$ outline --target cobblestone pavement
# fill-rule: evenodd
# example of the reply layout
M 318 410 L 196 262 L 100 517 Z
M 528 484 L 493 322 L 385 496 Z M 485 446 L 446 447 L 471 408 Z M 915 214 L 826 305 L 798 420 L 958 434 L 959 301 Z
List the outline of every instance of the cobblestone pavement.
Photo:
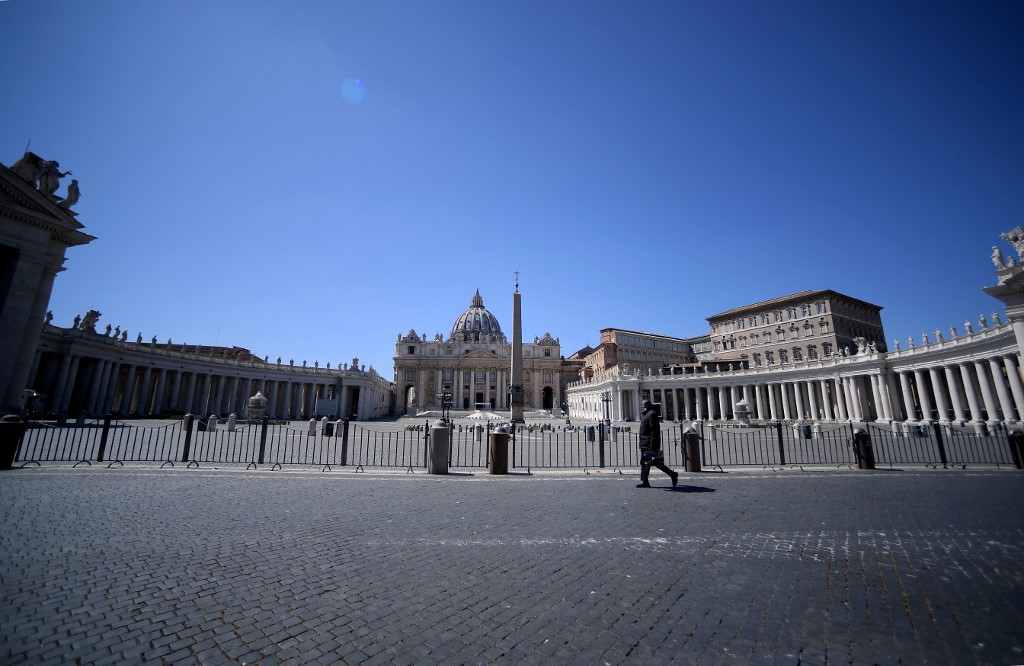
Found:
M 130 467 L 46 467 L 0 472 L 0 663 L 27 663 L 466 663 L 935 664 L 1024 664 L 1024 473 L 1016 471 L 762 471 L 682 475 L 676 490 L 655 470 L 652 490 L 635 489 L 636 474 L 564 472 L 496 477 L 484 473 L 447 475 Z

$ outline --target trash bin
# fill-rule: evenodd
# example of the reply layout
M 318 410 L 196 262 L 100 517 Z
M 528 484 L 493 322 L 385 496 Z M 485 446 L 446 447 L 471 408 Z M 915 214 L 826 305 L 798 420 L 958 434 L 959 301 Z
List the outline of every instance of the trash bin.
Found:
M 593 442 L 595 439 L 595 426 L 587 426 L 586 431 L 586 438 L 588 442 Z
M 12 469 L 20 440 L 25 430 L 26 422 L 23 422 L 17 415 L 11 414 L 0 418 L 0 470 L 8 470 Z
M 1011 451 L 1012 460 L 1017 469 L 1024 469 L 1024 432 L 1019 430 L 1015 430 L 1009 433 L 1008 441 Z
M 333 437 L 334 435 L 335 423 L 331 421 L 325 421 L 322 428 L 324 437 Z
M 917 425 L 909 425 L 911 436 L 916 437 L 920 437 L 924 436 L 921 426 Z
M 509 435 L 503 427 L 499 426 L 494 429 L 490 435 L 490 458 L 489 473 L 496 475 L 503 475 L 508 473 L 508 451 Z
M 811 426 L 806 424 L 802 424 L 800 428 L 801 433 L 804 439 L 811 439 Z

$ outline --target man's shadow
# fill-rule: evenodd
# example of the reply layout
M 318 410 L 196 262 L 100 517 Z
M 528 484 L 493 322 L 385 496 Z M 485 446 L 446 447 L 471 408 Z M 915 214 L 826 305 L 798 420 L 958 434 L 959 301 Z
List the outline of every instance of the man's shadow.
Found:
M 697 493 L 715 492 L 717 489 L 708 487 L 680 484 L 674 487 L 669 487 L 665 489 L 672 492 Z

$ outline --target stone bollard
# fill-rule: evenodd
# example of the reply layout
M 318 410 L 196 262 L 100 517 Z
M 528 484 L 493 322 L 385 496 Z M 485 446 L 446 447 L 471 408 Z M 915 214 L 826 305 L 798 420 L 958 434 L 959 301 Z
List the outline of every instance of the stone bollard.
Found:
M 490 456 L 489 473 L 493 475 L 503 475 L 508 473 L 508 452 L 509 434 L 503 427 L 499 426 L 494 429 L 490 435 Z
M 1012 459 L 1017 469 L 1024 469 L 1024 431 L 1015 429 L 1009 434 L 1008 438 Z
M 701 466 L 701 458 L 700 435 L 691 425 L 684 433 L 684 437 L 685 467 L 686 471 L 698 473 L 702 471 Z
M 325 437 L 333 437 L 335 430 L 335 426 L 334 422 L 330 421 L 328 417 L 323 417 L 321 423 L 322 435 Z
M 475 435 L 475 440 L 478 442 L 482 442 L 483 438 L 484 427 L 481 425 L 477 425 L 474 427 Z
M 858 469 L 863 469 L 870 470 L 875 469 L 875 463 L 872 445 L 869 434 L 864 430 L 860 428 L 855 428 L 853 432 L 853 437 L 854 451 L 857 462 Z
M 227 432 L 235 432 L 237 424 L 237 416 L 235 413 L 231 413 L 227 420 Z
M 315 436 L 316 432 L 317 422 L 315 418 L 311 418 L 309 422 L 308 431 L 308 436 Z
M 16 414 L 10 414 L 0 418 L 0 470 L 11 470 L 17 453 L 19 442 L 25 430 L 27 423 L 22 421 Z
M 427 473 L 441 475 L 448 474 L 448 460 L 451 432 L 443 420 L 437 420 L 431 425 L 428 450 Z
M 218 417 L 214 414 L 210 414 L 208 424 L 208 429 L 212 431 L 216 431 L 218 424 Z

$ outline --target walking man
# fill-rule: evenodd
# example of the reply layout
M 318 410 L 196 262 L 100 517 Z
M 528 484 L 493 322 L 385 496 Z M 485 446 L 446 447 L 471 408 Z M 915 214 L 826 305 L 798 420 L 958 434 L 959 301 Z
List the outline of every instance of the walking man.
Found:
M 641 483 L 636 486 L 640 488 L 650 488 L 649 477 L 650 468 L 654 466 L 672 478 L 673 487 L 677 485 L 678 474 L 665 465 L 663 451 L 661 446 L 660 421 L 657 408 L 645 399 L 641 405 L 641 412 L 642 416 L 639 431 L 639 443 L 641 454 Z

